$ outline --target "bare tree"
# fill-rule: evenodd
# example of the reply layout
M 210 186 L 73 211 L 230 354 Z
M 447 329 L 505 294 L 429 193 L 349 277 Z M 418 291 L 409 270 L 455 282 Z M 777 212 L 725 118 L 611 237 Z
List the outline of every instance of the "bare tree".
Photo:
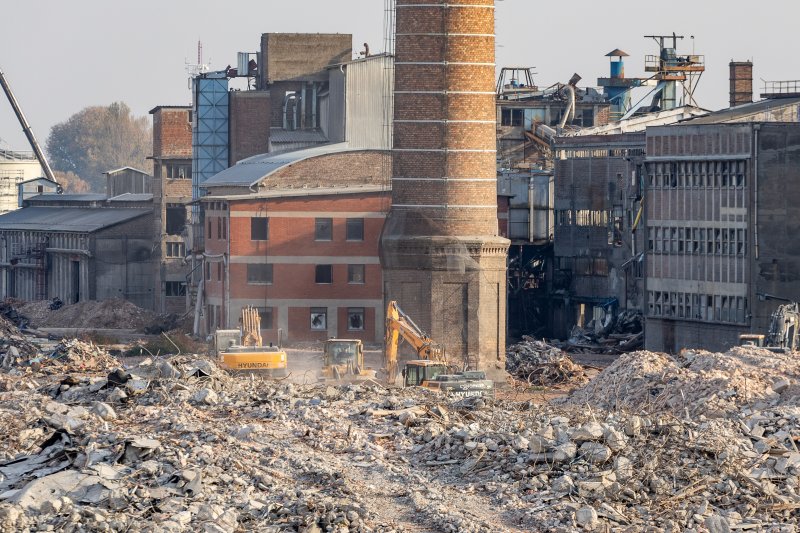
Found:
M 151 129 L 147 117 L 135 117 L 126 103 L 116 102 L 106 107 L 98 106 L 88 107 L 73 115 L 64 122 L 57 124 L 52 128 L 46 144 L 51 164 L 54 170 L 73 173 L 88 183 L 91 189 L 96 192 L 105 192 L 103 172 L 128 165 L 152 173 L 152 163 L 146 159 L 152 145 Z

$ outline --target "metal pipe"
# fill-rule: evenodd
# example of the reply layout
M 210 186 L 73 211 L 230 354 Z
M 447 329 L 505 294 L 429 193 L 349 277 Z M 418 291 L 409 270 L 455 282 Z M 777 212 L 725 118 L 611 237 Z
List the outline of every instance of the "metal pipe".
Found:
M 304 105 L 302 98 L 298 97 L 295 92 L 295 100 L 294 117 L 293 126 L 292 130 L 297 130 L 301 122 L 300 111 L 301 113 L 301 106 Z
M 301 89 L 301 101 L 302 105 L 300 111 L 300 129 L 306 129 L 306 87 L 308 83 L 304 82 Z
M 0 71 L 0 83 L 22 127 L 23 131 L 27 138 L 39 162 L 46 177 L 51 181 L 56 181 L 52 170 L 32 131 L 32 130 L 17 101 L 1 69 Z
M 567 122 L 570 118 L 574 118 L 576 99 L 575 87 L 569 84 L 564 87 L 569 92 L 569 101 L 567 109 L 559 125 L 559 128 L 564 128 Z
M 753 156 L 754 162 L 753 166 L 754 208 L 754 217 L 753 221 L 754 229 L 754 251 L 755 259 L 759 260 L 759 248 L 758 225 L 758 163 L 759 137 L 760 125 L 758 124 L 753 125 L 754 131 L 754 137 Z
M 311 101 L 312 109 L 312 123 L 311 127 L 315 129 L 317 128 L 317 110 L 318 88 L 317 83 L 313 81 L 312 86 L 312 103 Z

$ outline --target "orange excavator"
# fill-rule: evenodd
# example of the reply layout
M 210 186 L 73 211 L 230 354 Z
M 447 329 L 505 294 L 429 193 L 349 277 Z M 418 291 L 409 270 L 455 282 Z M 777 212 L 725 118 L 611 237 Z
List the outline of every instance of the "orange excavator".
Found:
M 384 354 L 385 369 L 388 385 L 395 385 L 398 377 L 398 349 L 403 340 L 415 351 L 418 358 L 406 362 L 401 373 L 403 377 L 403 386 L 419 386 L 439 391 L 459 397 L 493 395 L 494 383 L 487 379 L 484 372 L 474 370 L 460 372 L 457 366 L 448 363 L 444 346 L 433 341 L 407 314 L 403 312 L 395 301 L 389 301 L 386 312 L 386 328 Z

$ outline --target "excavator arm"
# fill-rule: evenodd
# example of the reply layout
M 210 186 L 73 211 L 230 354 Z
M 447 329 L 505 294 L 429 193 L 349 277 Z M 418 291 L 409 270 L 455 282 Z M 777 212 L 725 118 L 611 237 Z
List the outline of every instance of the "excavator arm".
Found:
M 387 307 L 386 316 L 385 351 L 385 366 L 389 383 L 394 383 L 397 377 L 398 370 L 397 353 L 401 339 L 407 342 L 417 352 L 418 358 L 446 362 L 446 357 L 444 347 L 436 343 L 400 309 L 395 301 L 390 301 Z

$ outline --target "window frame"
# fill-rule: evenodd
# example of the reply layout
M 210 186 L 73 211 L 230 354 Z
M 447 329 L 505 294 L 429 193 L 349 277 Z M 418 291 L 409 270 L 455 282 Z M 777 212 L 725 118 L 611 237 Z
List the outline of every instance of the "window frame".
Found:
M 365 331 L 366 312 L 365 308 L 361 307 L 356 308 L 347 308 L 347 331 Z M 351 317 L 355 316 L 360 314 L 360 327 L 353 327 L 351 321 Z
M 328 242 L 333 241 L 333 219 L 328 217 L 319 217 L 315 219 L 314 241 Z M 328 236 L 321 235 L 321 230 L 325 228 L 327 224 L 327 232 Z
M 269 217 L 250 217 L 250 241 L 269 241 Z M 260 226 L 262 223 L 263 220 L 263 233 Z
M 333 283 L 333 264 L 322 264 L 320 265 L 315 265 L 315 283 L 329 285 Z M 323 269 L 327 269 L 328 273 L 327 277 L 328 281 L 320 281 L 320 279 L 326 277 L 321 275 L 325 270 Z
M 363 242 L 364 240 L 365 225 L 364 218 L 346 218 L 346 241 L 355 242 Z M 351 237 L 351 229 L 355 223 L 359 224 L 356 227 L 358 233 L 358 237 Z
M 313 307 L 309 309 L 309 326 L 312 331 L 327 331 L 327 316 L 328 312 L 327 308 L 319 308 Z M 314 324 L 315 318 L 320 316 L 322 317 L 321 323 L 317 325 Z
M 366 283 L 366 264 L 347 264 L 347 279 L 348 284 L 352 284 L 363 285 Z M 360 267 L 361 279 L 360 281 L 356 280 L 356 276 L 354 276 L 354 267 Z
M 247 263 L 246 268 L 246 283 L 249 285 L 272 285 L 274 278 L 274 268 L 272 263 Z M 262 280 L 259 276 L 257 280 L 255 275 L 256 271 L 256 267 L 262 268 L 263 267 L 266 274 Z

